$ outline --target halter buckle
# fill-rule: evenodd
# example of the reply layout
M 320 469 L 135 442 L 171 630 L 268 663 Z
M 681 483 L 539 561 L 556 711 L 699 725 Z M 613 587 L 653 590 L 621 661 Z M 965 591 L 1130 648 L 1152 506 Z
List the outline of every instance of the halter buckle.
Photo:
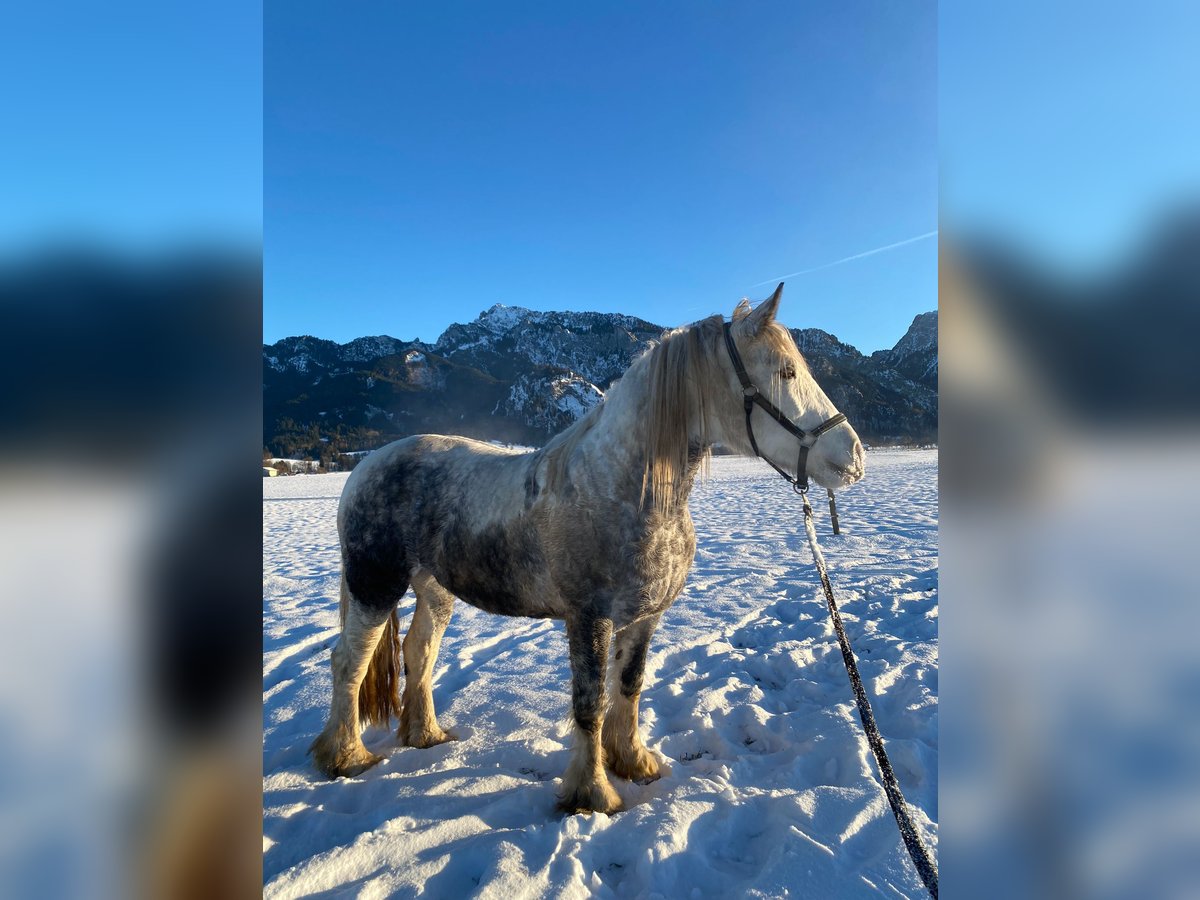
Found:
M 752 384 L 743 388 L 744 399 L 751 400 L 759 394 L 758 387 Z

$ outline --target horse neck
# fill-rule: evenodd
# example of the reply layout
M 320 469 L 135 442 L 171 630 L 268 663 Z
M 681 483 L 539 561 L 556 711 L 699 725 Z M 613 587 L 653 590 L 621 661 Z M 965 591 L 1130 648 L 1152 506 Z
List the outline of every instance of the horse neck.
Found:
M 579 446 L 590 469 L 601 478 L 605 488 L 616 499 L 640 498 L 650 445 L 650 419 L 647 412 L 649 397 L 649 365 L 635 364 L 610 390 L 605 398 L 598 422 L 584 437 Z M 703 440 L 696 438 L 694 452 L 689 452 L 688 468 L 681 481 L 677 497 L 684 508 L 695 477 L 709 449 Z

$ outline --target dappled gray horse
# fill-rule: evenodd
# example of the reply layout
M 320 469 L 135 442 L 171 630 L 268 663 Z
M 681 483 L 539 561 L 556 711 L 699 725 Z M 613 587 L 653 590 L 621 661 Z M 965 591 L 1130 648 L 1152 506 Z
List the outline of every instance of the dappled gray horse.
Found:
M 343 634 L 332 654 L 333 694 L 330 720 L 311 748 L 318 768 L 328 776 L 355 775 L 381 760 L 361 743 L 361 720 L 382 724 L 399 717 L 399 739 L 408 746 L 425 748 L 450 739 L 436 721 L 431 688 L 432 669 L 456 597 L 489 613 L 564 620 L 569 644 L 575 743 L 559 800 L 562 810 L 615 812 L 621 805 L 604 769 L 630 780 L 655 778 L 660 765 L 638 736 L 638 706 L 648 645 L 660 617 L 682 590 L 697 547 L 687 501 L 695 477 L 714 444 L 753 456 L 734 357 L 740 357 L 746 373 L 798 427 L 811 432 L 837 412 L 812 377 L 788 331 L 775 320 L 782 287 L 753 311 L 744 300 L 733 313 L 730 350 L 720 315 L 668 333 L 633 364 L 597 407 L 536 452 L 518 453 L 463 438 L 426 435 L 399 440 L 371 454 L 349 475 L 337 514 L 343 562 L 341 603 Z M 807 454 L 808 475 L 831 490 L 854 482 L 863 475 L 863 449 L 853 429 L 843 421 L 823 434 Z M 759 454 L 781 469 L 796 473 L 798 439 L 756 406 L 752 413 Z M 401 650 L 396 606 L 410 584 L 416 596 L 415 611 Z M 405 676 L 402 699 L 399 692 L 401 654 Z

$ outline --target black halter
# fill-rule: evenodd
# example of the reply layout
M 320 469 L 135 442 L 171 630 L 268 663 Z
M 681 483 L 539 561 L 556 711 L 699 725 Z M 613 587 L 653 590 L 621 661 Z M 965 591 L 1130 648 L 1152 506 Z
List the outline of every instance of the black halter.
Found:
M 766 398 L 750 380 L 732 336 L 731 323 L 724 323 L 724 339 L 734 369 L 743 389 L 746 428 L 750 443 L 756 455 L 766 461 L 802 495 L 809 489 L 809 483 L 806 470 L 808 453 L 820 435 L 846 421 L 846 415 L 838 413 L 824 422 L 812 431 L 807 432 L 800 428 Z M 751 424 L 751 414 L 756 404 L 800 441 L 799 453 L 795 478 L 789 475 L 759 450 Z

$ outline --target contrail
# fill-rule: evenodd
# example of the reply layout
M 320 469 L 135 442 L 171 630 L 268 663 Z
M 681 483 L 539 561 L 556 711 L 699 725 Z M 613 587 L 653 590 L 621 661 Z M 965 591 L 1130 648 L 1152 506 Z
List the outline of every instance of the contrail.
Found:
M 752 285 L 752 287 L 775 283 L 794 277 L 811 273 L 884 252 L 937 236 L 939 231 L 935 230 L 924 234 L 876 248 L 821 265 L 774 278 Z

